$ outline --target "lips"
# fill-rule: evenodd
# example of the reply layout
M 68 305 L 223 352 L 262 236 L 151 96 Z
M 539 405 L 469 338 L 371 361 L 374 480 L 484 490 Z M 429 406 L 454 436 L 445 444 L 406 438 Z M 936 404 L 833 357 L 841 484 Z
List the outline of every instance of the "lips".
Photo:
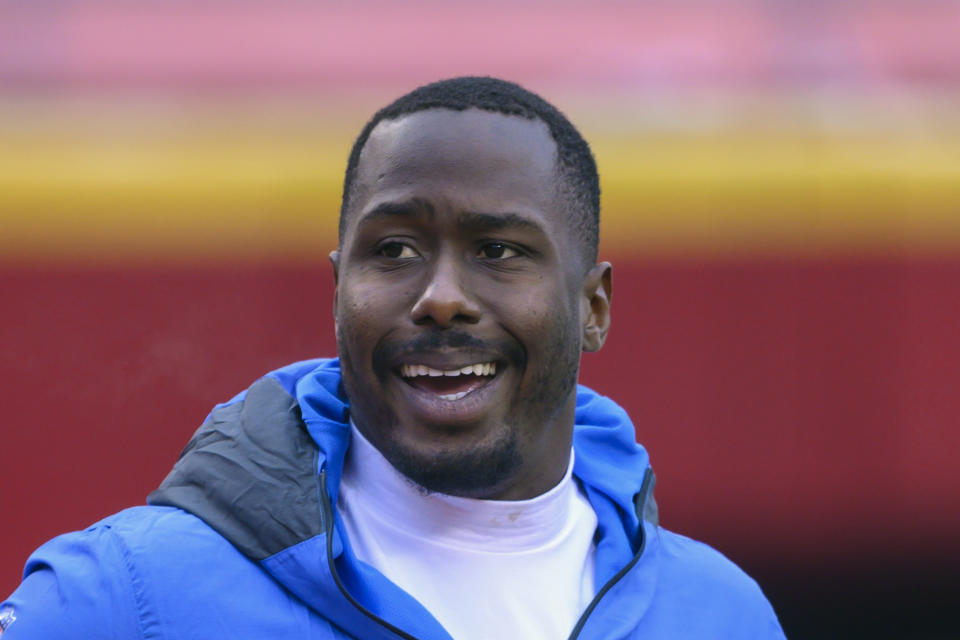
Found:
M 509 393 L 519 381 L 513 378 L 525 368 L 526 354 L 520 344 L 510 336 L 482 337 L 457 329 L 427 330 L 402 339 L 381 340 L 374 348 L 372 358 L 373 369 L 384 385 L 387 400 L 396 412 L 406 415 L 408 420 L 423 427 L 460 428 L 472 424 L 479 424 L 500 411 L 509 400 Z
M 462 366 L 456 366 L 441 368 L 436 368 L 423 364 L 402 364 L 399 371 L 404 381 L 414 388 L 437 395 L 440 399 L 448 401 L 457 401 L 489 383 L 496 374 L 496 361 L 487 361 L 467 364 Z
M 392 384 L 387 385 L 395 409 L 408 416 L 412 422 L 426 428 L 461 430 L 482 424 L 506 402 L 505 392 L 511 388 L 508 380 L 514 367 L 490 353 L 452 350 L 405 353 L 390 369 Z

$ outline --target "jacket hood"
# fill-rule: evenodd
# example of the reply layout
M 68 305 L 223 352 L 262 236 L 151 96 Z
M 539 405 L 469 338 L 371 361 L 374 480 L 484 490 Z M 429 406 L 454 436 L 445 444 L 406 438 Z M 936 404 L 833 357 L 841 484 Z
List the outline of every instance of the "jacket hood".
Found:
M 300 362 L 266 375 L 228 403 L 217 405 L 192 438 L 164 482 L 147 498 L 150 504 L 178 507 L 200 518 L 253 561 L 261 563 L 283 585 L 333 621 L 344 624 L 341 604 L 358 604 L 373 612 L 400 616 L 400 628 L 427 624 L 422 637 L 442 637 L 443 633 L 421 606 L 366 565 L 357 562 L 339 533 L 338 516 L 334 508 L 349 438 L 349 405 L 342 386 L 338 359 Z M 656 508 L 650 493 L 648 453 L 635 442 L 634 427 L 623 409 L 608 399 L 581 385 L 578 389 L 573 441 L 576 454 L 574 471 L 596 512 L 599 523 L 596 578 L 598 585 L 610 579 L 637 550 L 638 538 L 642 538 L 642 517 L 656 524 Z M 362 637 L 386 637 L 381 623 L 356 630 L 357 620 L 348 621 Z M 352 594 L 358 602 L 341 602 Z

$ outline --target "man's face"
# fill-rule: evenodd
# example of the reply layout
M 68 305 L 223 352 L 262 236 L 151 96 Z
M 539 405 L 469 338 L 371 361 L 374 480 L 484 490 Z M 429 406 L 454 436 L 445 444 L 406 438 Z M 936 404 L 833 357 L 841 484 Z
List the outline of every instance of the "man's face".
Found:
M 554 143 L 543 122 L 476 110 L 458 112 L 434 108 L 380 123 L 372 132 L 360 156 L 340 250 L 332 255 L 338 284 L 335 305 L 338 347 L 353 421 L 394 466 L 428 490 L 478 497 L 518 499 L 536 496 L 559 482 L 568 464 L 575 403 L 575 388 L 581 347 L 598 348 L 606 332 L 609 264 L 585 270 L 564 209 L 557 199 Z

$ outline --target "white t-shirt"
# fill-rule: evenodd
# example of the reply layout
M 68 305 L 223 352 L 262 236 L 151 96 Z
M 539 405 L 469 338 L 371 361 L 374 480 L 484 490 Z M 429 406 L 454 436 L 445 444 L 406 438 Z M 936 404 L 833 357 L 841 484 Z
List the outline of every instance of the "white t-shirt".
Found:
M 594 595 L 594 574 L 596 515 L 572 475 L 573 451 L 566 475 L 556 487 L 533 499 L 517 501 L 480 500 L 423 492 L 397 470 L 352 425 L 352 438 L 342 477 L 338 503 L 354 553 L 422 603 L 456 640 L 519 638 L 526 640 L 566 638 Z

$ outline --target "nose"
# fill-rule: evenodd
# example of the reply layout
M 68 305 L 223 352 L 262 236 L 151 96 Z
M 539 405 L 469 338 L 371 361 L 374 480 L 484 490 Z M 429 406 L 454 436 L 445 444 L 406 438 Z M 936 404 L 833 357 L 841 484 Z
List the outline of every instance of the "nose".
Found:
M 435 323 L 438 327 L 448 327 L 458 322 L 474 324 L 480 320 L 480 310 L 478 305 L 462 282 L 460 270 L 453 259 L 444 257 L 437 261 L 421 294 L 411 309 L 411 317 L 415 324 Z

